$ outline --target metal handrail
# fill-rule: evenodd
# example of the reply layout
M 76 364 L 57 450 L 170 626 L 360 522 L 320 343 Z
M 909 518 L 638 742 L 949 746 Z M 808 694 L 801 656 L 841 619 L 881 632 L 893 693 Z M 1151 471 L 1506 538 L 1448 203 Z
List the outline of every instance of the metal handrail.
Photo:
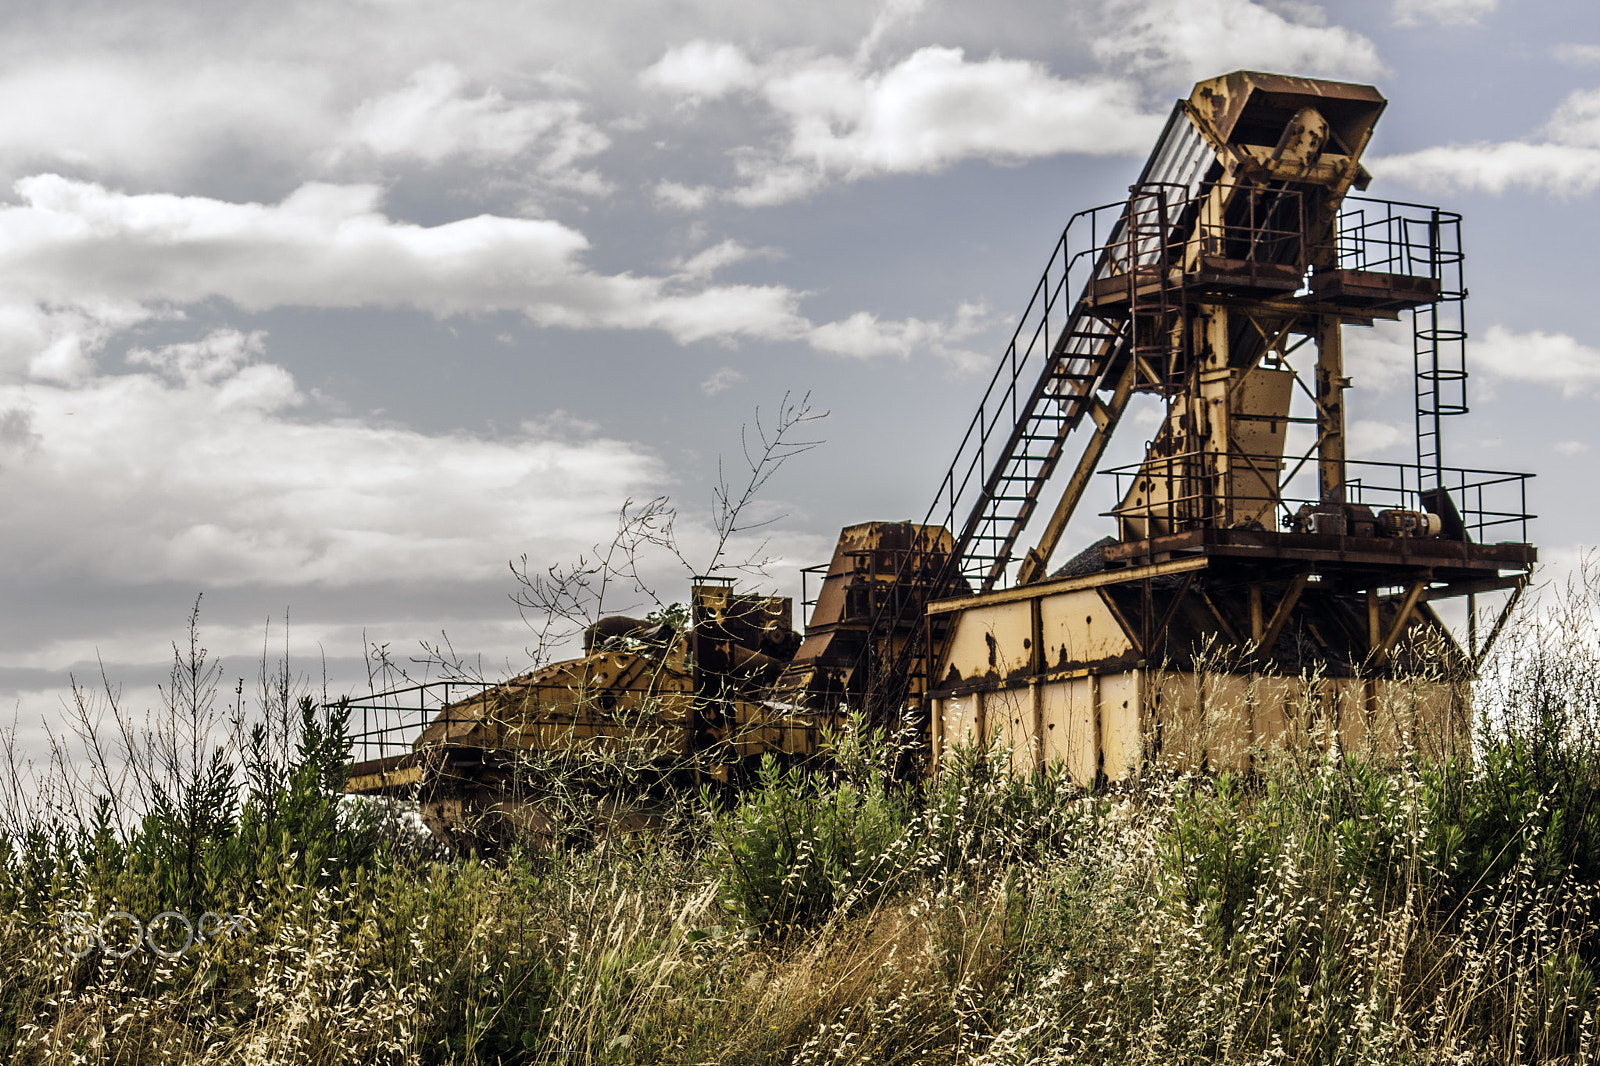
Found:
M 1152 479 L 1181 489 L 1163 496 L 1159 504 L 1119 505 L 1101 515 L 1119 519 L 1154 519 L 1192 526 L 1203 524 L 1211 516 L 1180 506 L 1219 498 L 1217 493 L 1206 491 L 1203 484 L 1219 476 L 1201 469 L 1199 462 L 1211 454 L 1196 450 L 1104 470 L 1100 475 L 1116 478 L 1117 499 L 1127 499 L 1134 479 Z M 1465 527 L 1480 539 L 1486 531 L 1514 526 L 1522 544 L 1527 542 L 1527 523 L 1537 517 L 1527 507 L 1527 483 L 1534 475 L 1520 472 L 1464 468 L 1445 468 L 1442 486 L 1449 494 Z M 1425 511 L 1423 482 L 1434 470 L 1411 463 L 1347 460 L 1346 469 L 1357 473 L 1346 480 L 1346 502 L 1357 505 Z M 1291 505 L 1320 504 L 1319 496 L 1286 492 L 1293 479 L 1278 484 L 1273 495 L 1233 495 L 1235 502 L 1271 504 L 1269 510 L 1293 517 Z M 1251 460 L 1259 474 L 1267 475 L 1281 468 L 1283 457 L 1269 454 L 1245 456 L 1234 452 L 1232 458 Z M 1383 472 L 1369 476 L 1360 476 L 1363 471 Z M 1249 464 L 1235 470 L 1251 470 Z

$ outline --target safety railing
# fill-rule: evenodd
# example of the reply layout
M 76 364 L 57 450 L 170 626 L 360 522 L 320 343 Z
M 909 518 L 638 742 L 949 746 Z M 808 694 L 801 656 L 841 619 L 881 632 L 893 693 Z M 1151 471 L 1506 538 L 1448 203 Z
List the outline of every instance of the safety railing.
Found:
M 923 601 L 963 586 L 981 592 L 1004 584 L 1016 562 L 1012 553 L 1045 485 L 1064 454 L 1064 443 L 1109 384 L 1108 374 L 1130 356 L 1131 319 L 1155 306 L 1161 314 L 1181 309 L 1183 300 L 1168 300 L 1167 287 L 1184 285 L 1182 262 L 1197 234 L 1207 244 L 1245 264 L 1304 264 L 1305 205 L 1295 191 L 1252 188 L 1235 205 L 1215 187 L 1148 182 L 1135 188 L 1128 199 L 1075 213 L 1062 232 L 922 523 L 951 530 L 956 547 L 939 580 L 930 583 L 922 597 L 882 607 L 871 628 L 877 637 L 901 630 L 920 617 Z M 891 661 L 867 666 L 884 687 L 866 696 L 870 708 L 897 707 L 921 644 L 907 641 Z M 862 666 L 876 653 L 877 639 L 865 641 Z M 1124 286 L 1125 311 L 1107 308 Z M 1165 389 L 1170 371 L 1151 387 Z M 1153 281 L 1157 299 L 1142 292 Z M 1216 218 L 1206 214 L 1208 203 L 1217 209 Z
M 918 534 L 914 540 L 934 542 L 911 547 L 857 549 L 840 553 L 848 564 L 837 577 L 847 583 L 848 592 L 841 619 L 854 622 L 869 621 L 885 607 L 898 609 L 910 598 L 921 597 L 925 602 L 927 589 L 940 583 L 949 552 L 949 544 L 936 535 Z M 809 622 L 832 564 L 831 562 L 801 569 L 802 591 L 801 604 L 805 617 Z
M 414 684 L 345 699 L 326 706 L 344 709 L 351 732 L 353 762 L 362 762 L 410 753 L 425 729 L 436 724 L 443 728 L 470 720 L 465 712 L 457 718 L 451 715 L 449 708 L 492 687 L 488 681 L 441 680 Z M 359 715 L 360 730 L 354 730 Z
M 1342 204 L 1336 229 L 1333 263 L 1337 268 L 1444 280 L 1444 267 L 1461 261 L 1460 214 L 1421 204 L 1347 196 Z
M 1155 458 L 1101 472 L 1115 481 L 1118 505 L 1102 514 L 1117 519 L 1125 537 L 1133 530 L 1137 538 L 1255 519 L 1262 528 L 1278 531 L 1315 531 L 1309 517 L 1326 508 L 1310 476 L 1281 478 L 1282 456 L 1229 454 L 1229 470 L 1220 473 L 1213 467 L 1216 456 L 1196 451 Z M 1439 512 L 1447 505 L 1437 494 L 1441 487 L 1464 533 L 1473 541 L 1527 543 L 1529 521 L 1536 517 L 1528 510 L 1527 485 L 1531 473 L 1446 467 L 1442 485 L 1430 484 L 1433 471 L 1414 464 L 1367 461 L 1346 462 L 1345 503 L 1378 511 Z
M 1345 200 L 1337 225 L 1335 263 L 1339 268 L 1430 278 L 1438 284 L 1438 298 L 1413 309 L 1417 464 L 1432 487 L 1441 487 L 1448 480 L 1443 462 L 1442 420 L 1468 412 L 1464 311 L 1466 292 L 1463 273 L 1464 255 L 1461 242 L 1461 214 L 1422 204 L 1351 197 Z
M 1059 441 L 1081 420 L 1090 399 L 1127 346 L 1125 331 L 1108 324 L 1102 309 L 1107 294 L 1124 287 L 1129 304 L 1141 285 L 1183 286 L 1183 259 L 1192 240 L 1200 254 L 1232 262 L 1242 268 L 1303 264 L 1306 208 L 1299 191 L 1237 186 L 1231 199 L 1216 196 L 1230 187 L 1207 184 L 1194 196 L 1182 185 L 1152 184 L 1137 187 L 1127 199 L 1078 212 L 1068 221 L 923 522 L 948 527 L 956 537 L 960 576 L 980 590 L 1000 582 L 1021 527 L 1030 516 L 1034 497 L 1060 456 Z M 1207 212 L 1225 199 L 1227 208 L 1215 218 Z

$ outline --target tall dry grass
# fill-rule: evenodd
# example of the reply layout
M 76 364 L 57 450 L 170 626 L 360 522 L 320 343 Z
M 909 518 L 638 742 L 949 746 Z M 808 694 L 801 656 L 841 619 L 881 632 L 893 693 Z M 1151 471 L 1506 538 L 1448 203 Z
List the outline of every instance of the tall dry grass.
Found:
M 906 741 L 853 726 L 835 739 L 829 764 L 804 771 L 769 765 L 746 794 L 717 803 L 683 803 L 648 832 L 601 834 L 565 851 L 512 847 L 495 866 L 430 854 L 396 830 L 404 821 L 338 800 L 341 730 L 290 693 L 261 707 L 265 735 L 245 727 L 218 765 L 249 767 L 219 783 L 205 749 L 177 759 L 159 803 L 128 789 L 65 806 L 12 772 L 0 795 L 27 793 L 32 806 L 8 808 L 0 875 L 0 1036 L 8 1062 L 101 1063 L 1584 1063 L 1596 1058 L 1600 757 L 1592 618 L 1600 593 L 1593 582 L 1563 591 L 1518 624 L 1481 692 L 1473 748 L 1384 761 L 1331 747 L 1255 751 L 1251 773 L 1206 774 L 1149 768 L 1133 780 L 1094 794 L 1053 773 L 1016 773 L 1002 750 L 956 750 L 935 780 L 907 786 L 884 774 Z M 132 943 L 125 924 L 108 926 L 109 953 L 63 932 L 63 914 L 207 909 L 239 920 L 171 960 Z M 179 717 L 210 706 L 201 698 L 167 708 Z

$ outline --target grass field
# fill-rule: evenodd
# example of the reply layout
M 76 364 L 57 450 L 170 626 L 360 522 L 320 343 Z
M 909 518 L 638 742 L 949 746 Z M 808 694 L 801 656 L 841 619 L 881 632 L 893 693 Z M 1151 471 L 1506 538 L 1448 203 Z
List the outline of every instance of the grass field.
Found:
M 1314 749 L 1256 751 L 1249 774 L 1174 774 L 1154 764 L 1132 780 L 1089 793 L 1054 774 L 1017 774 L 999 751 L 957 750 L 931 782 L 896 785 L 883 774 L 898 741 L 858 727 L 841 732 L 826 767 L 766 770 L 739 798 L 688 797 L 650 833 L 589 832 L 566 848 L 514 850 L 493 866 L 433 854 L 392 811 L 338 800 L 346 738 L 283 677 L 254 708 L 217 706 L 216 678 L 196 640 L 177 657 L 169 707 L 121 726 L 87 700 L 61 765 L 34 773 L 10 759 L 0 860 L 0 1038 L 7 1061 L 97 1063 L 1279 1063 L 1583 1063 L 1595 1058 L 1600 1019 L 1600 674 L 1592 587 L 1551 597 L 1510 632 L 1477 695 L 1479 719 L 1469 750 L 1434 759 Z

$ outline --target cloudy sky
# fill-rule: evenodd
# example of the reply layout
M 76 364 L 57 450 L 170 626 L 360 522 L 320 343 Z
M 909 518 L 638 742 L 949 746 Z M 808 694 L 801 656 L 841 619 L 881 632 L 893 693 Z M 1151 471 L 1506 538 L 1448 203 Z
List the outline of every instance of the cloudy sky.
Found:
M 1374 196 L 1435 202 L 1466 213 L 1472 414 L 1446 428 L 1452 465 L 1534 471 L 1535 540 L 1559 563 L 1595 541 L 1600 338 L 1590 290 L 1600 181 L 1600 14 L 1582 4 L 1491 0 L 1105 0 L 787 4 L 688 0 L 591 4 L 338 0 L 209 5 L 132 2 L 10 6 L 0 41 L 0 697 L 27 721 L 53 715 L 69 675 L 107 674 L 137 700 L 161 674 L 191 603 L 203 592 L 202 633 L 231 678 L 253 676 L 269 617 L 275 650 L 286 613 L 296 666 L 345 688 L 364 683 L 363 647 L 384 642 L 401 658 L 443 633 L 495 673 L 521 666 L 532 635 L 511 602 L 510 559 L 561 565 L 610 534 L 622 501 L 671 495 L 689 561 L 707 559 L 717 465 L 738 474 L 741 426 L 770 419 L 784 394 L 811 394 L 824 444 L 782 469 L 761 494 L 775 587 L 798 591 L 794 568 L 824 559 L 841 524 L 921 516 L 1062 224 L 1073 211 L 1117 198 L 1134 176 L 1172 102 L 1200 78 L 1244 67 L 1372 82 L 1392 101 L 1369 153 Z M 1408 334 L 1351 330 L 1355 451 L 1368 457 L 1410 457 Z M 685 570 L 653 556 L 645 570 L 667 600 L 684 596 Z M 1151 422 L 1137 412 L 1119 445 L 1130 459 Z M 1074 527 L 1067 549 L 1103 533 L 1092 518 Z

